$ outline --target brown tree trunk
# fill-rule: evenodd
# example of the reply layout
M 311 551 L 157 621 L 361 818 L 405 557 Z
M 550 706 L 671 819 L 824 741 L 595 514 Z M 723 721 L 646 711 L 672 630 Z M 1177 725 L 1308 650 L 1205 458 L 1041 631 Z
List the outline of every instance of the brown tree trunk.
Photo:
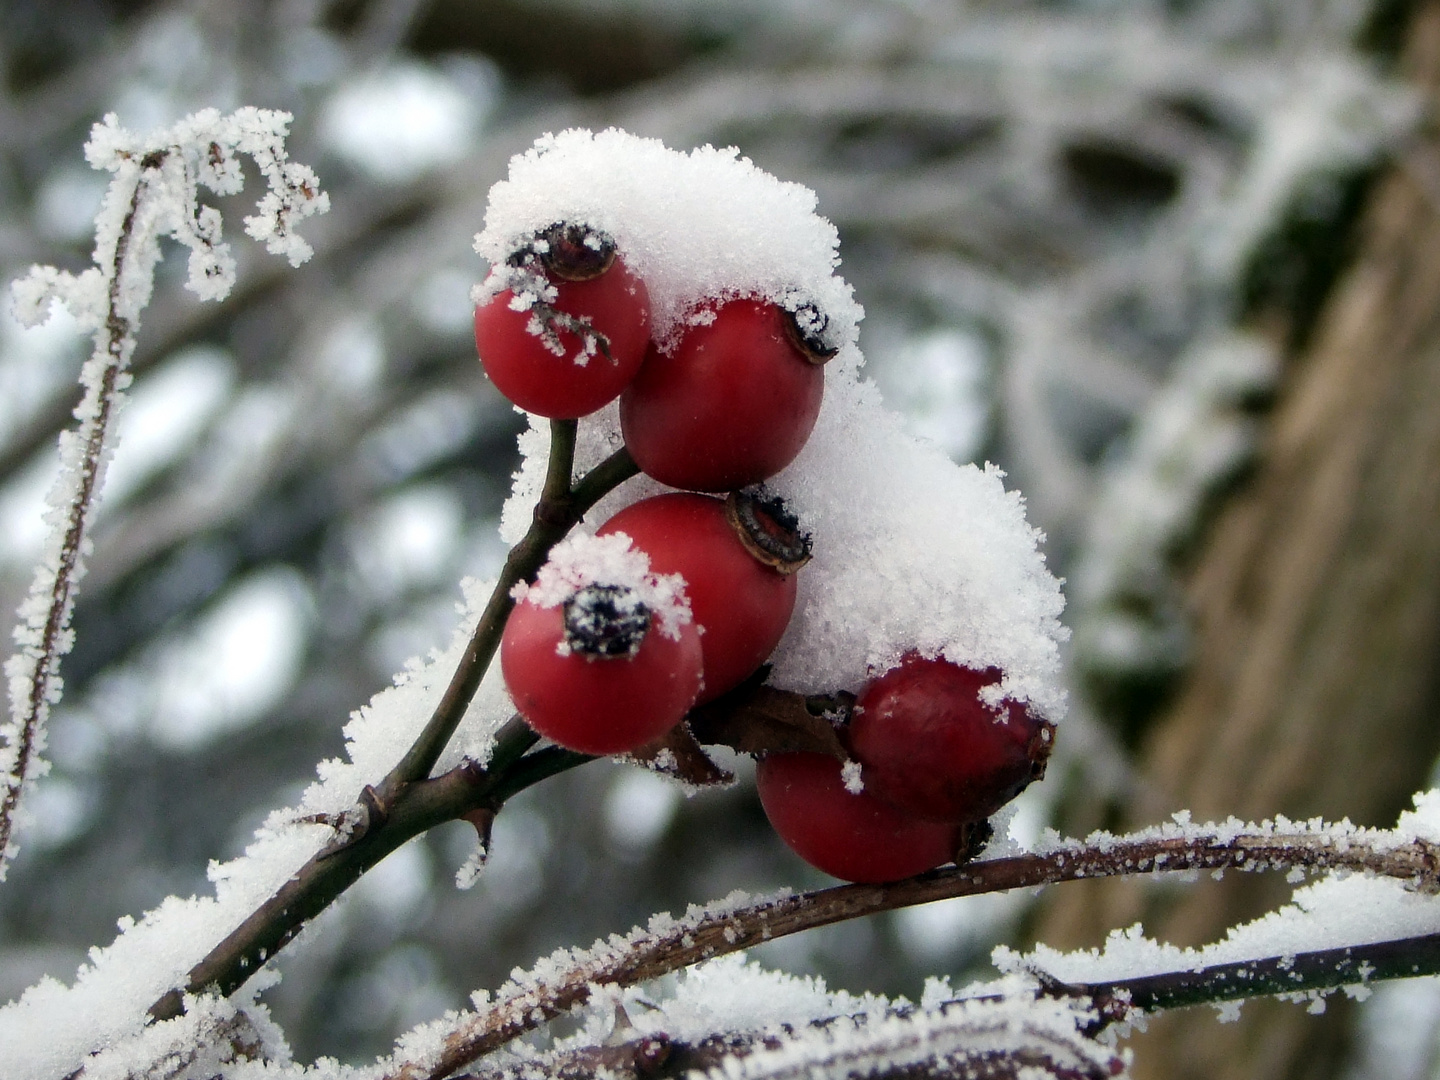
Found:
M 1346 817 L 1363 824 L 1389 824 L 1425 781 L 1440 744 L 1436 710 L 1440 653 L 1440 138 L 1428 129 L 1374 187 L 1355 261 L 1333 293 L 1306 354 L 1293 364 L 1277 406 L 1262 464 L 1252 482 L 1221 513 L 1188 586 L 1198 639 L 1193 668 L 1175 703 L 1153 725 L 1141 752 L 1142 789 L 1127 812 L 1132 825 L 1153 822 L 1185 807 L 1197 818 Z M 1314 1018 L 1293 1004 L 1251 1003 L 1238 1023 L 1220 1026 L 1209 1009 L 1158 1018 L 1136 1042 L 1136 1077 L 1219 1080 L 1331 1077 L 1342 1069 L 1347 1025 L 1333 1000 L 1329 1015 Z M 1232 875 L 1219 884 L 1103 883 L 1058 891 L 1036 934 L 1051 945 L 1097 945 L 1108 929 L 1141 920 L 1149 933 L 1182 945 L 1209 942 L 1289 897 L 1284 883 L 1263 875 Z M 1440 98 L 1440 3 L 1427 2 L 1414 15 L 1404 69 L 1433 102 Z

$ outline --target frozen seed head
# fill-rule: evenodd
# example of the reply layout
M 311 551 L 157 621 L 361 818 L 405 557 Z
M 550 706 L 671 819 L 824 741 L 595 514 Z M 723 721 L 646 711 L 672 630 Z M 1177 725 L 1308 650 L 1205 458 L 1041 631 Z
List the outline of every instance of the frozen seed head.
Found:
M 800 528 L 798 520 L 781 498 L 760 487 L 730 493 L 726 500 L 727 519 L 746 548 L 755 558 L 783 574 L 793 574 L 810 561 L 812 552 L 811 535 Z
M 817 366 L 825 364 L 839 352 L 839 346 L 830 342 L 828 317 L 813 303 L 804 303 L 793 309 L 784 309 L 786 330 L 793 342 L 809 362 Z
M 565 643 L 572 650 L 593 658 L 633 657 L 638 651 L 649 629 L 651 617 L 650 609 L 644 604 L 636 590 L 617 584 L 591 584 L 579 590 L 563 604 Z

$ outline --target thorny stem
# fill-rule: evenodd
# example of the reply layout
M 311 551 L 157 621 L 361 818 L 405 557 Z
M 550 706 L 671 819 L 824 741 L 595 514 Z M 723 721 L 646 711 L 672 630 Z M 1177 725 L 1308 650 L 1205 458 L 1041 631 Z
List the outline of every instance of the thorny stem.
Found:
M 1339 841 L 1322 831 L 1302 831 L 1286 835 L 1268 833 L 1175 837 L 1108 838 L 1101 842 L 951 867 L 889 884 L 841 886 L 802 894 L 765 899 L 693 918 L 675 920 L 664 932 L 644 933 L 613 947 L 600 946 L 569 970 L 502 1000 L 483 1013 L 464 1018 L 446 1038 L 439 1056 L 423 1064 L 406 1063 L 386 1075 L 386 1080 L 439 1080 L 574 1006 L 584 1003 L 598 984 L 626 986 L 648 981 L 707 959 L 745 949 L 782 936 L 867 915 L 948 898 L 1039 886 L 1083 878 L 1125 876 L 1162 871 L 1235 869 L 1248 870 L 1349 870 L 1399 878 L 1429 893 L 1440 889 L 1440 864 L 1435 846 L 1418 840 L 1381 850 L 1357 838 Z
M 527 535 L 512 549 L 468 645 L 439 704 L 416 741 L 378 787 L 364 789 L 350 828 L 312 858 L 188 973 L 184 990 L 193 993 L 210 988 L 228 996 L 372 866 L 417 834 L 478 809 L 497 811 L 507 798 L 540 780 L 590 759 L 551 748 L 526 756 L 538 738 L 517 716 L 499 731 L 487 770 L 468 762 L 434 779 L 429 775 L 461 720 L 494 655 L 514 601 L 509 594 L 516 582 L 532 579 L 551 550 L 601 497 L 639 471 L 623 446 L 572 486 L 577 421 L 551 421 L 551 453 L 542 492 Z M 169 1019 L 183 1012 L 183 993 L 172 989 L 148 1010 L 153 1020 Z
M 187 992 L 212 988 L 223 996 L 232 993 L 262 966 L 267 959 L 293 939 L 307 921 L 321 912 L 368 870 L 417 834 L 481 808 L 495 812 L 512 796 L 550 776 L 591 759 L 551 747 L 523 757 L 512 752 L 525 739 L 513 730 L 509 739 L 512 758 L 509 768 L 485 770 L 467 762 L 439 776 L 407 786 L 379 827 L 370 829 L 352 843 L 322 852 L 311 859 L 188 974 Z M 148 1010 L 153 1020 L 175 1017 L 183 1011 L 181 992 L 171 991 Z
M 116 381 L 127 363 L 134 327 L 131 320 L 119 314 L 122 282 L 137 212 L 154 174 L 169 154 L 158 150 L 145 158 L 116 241 L 107 296 L 107 313 L 104 325 L 107 361 L 101 377 L 96 413 L 90 421 L 84 448 L 78 466 L 78 481 L 68 511 L 44 626 L 38 646 L 32 646 L 34 667 L 30 679 L 24 719 L 20 722 L 16 760 L 0 796 L 0 876 L 10 842 L 14 817 L 35 750 L 36 737 L 50 703 L 53 681 L 57 673 L 77 583 L 77 573 L 96 490 L 103 449 L 113 410 Z

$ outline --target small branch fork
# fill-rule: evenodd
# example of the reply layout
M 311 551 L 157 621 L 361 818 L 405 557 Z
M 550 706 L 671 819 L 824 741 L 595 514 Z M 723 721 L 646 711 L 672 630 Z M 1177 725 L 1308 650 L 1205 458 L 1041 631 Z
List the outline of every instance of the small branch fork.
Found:
M 566 972 L 519 986 L 484 1012 L 463 1017 L 431 1060 L 400 1064 L 384 1080 L 439 1080 L 564 1012 L 587 1001 L 597 985 L 630 986 L 779 937 L 854 918 L 941 899 L 1041 886 L 1069 880 L 1183 870 L 1346 870 L 1396 878 L 1430 894 L 1440 891 L 1440 867 L 1435 846 L 1420 840 L 1384 846 L 1360 834 L 1341 838 L 1320 829 L 1281 834 L 1265 831 L 1176 836 L 1107 837 L 1046 852 L 970 863 L 883 885 L 854 885 L 726 905 L 677 920 L 652 921 L 653 929 L 595 945 Z M 1204 989 L 1183 984 L 1197 974 L 1185 971 L 1149 984 L 1078 987 L 1056 986 L 1057 992 L 1082 994 L 1094 1000 L 1109 1024 L 1152 1001 L 1155 1008 L 1212 1000 Z M 1358 965 L 1348 980 L 1327 956 L 1309 965 L 1336 979 L 1329 987 L 1362 978 Z M 1209 984 L 1226 989 L 1241 985 L 1238 973 L 1215 968 Z M 1391 968 L 1397 976 L 1440 971 L 1439 943 L 1428 954 L 1434 967 L 1414 971 Z M 1311 989 L 1290 979 L 1280 988 L 1289 993 Z M 1269 992 L 1252 983 L 1233 998 Z
M 496 651 L 514 601 L 509 593 L 517 582 L 533 579 L 549 552 L 600 498 L 639 471 L 627 451 L 621 448 L 572 485 L 577 421 L 551 421 L 551 451 L 542 493 L 526 536 L 513 548 L 452 678 L 426 725 L 404 756 L 379 784 L 366 787 L 344 823 L 336 822 L 336 838 L 312 858 L 188 973 L 184 992 L 198 993 L 209 989 L 227 997 L 364 873 L 406 841 L 436 825 L 470 815 L 493 816 L 508 797 L 543 778 L 590 759 L 551 747 L 526 756 L 539 738 L 517 717 L 499 731 L 487 769 L 469 761 L 436 778 L 429 775 L 459 724 Z M 152 1020 L 170 1019 L 183 1013 L 183 992 L 177 988 L 159 999 L 148 1009 Z

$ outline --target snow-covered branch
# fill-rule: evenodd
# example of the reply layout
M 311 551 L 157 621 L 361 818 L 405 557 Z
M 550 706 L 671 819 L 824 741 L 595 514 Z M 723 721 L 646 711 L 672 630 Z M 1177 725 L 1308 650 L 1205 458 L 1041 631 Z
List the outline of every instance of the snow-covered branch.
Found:
M 646 927 L 578 951 L 560 950 L 502 989 L 493 1004 L 459 1019 L 427 1056 L 403 1063 L 386 1075 L 386 1080 L 438 1080 L 588 999 L 600 985 L 633 986 L 705 960 L 815 927 L 936 900 L 1038 886 L 1087 878 L 1127 876 L 1168 871 L 1270 870 L 1288 872 L 1340 871 L 1391 877 L 1420 892 L 1434 893 L 1440 885 L 1435 844 L 1416 834 L 1310 823 L 1301 827 L 1283 820 L 1250 827 L 1234 821 L 1217 826 L 1194 826 L 1178 822 L 1126 836 L 1097 834 L 1084 841 L 1061 842 L 1043 851 L 975 862 L 884 885 L 851 885 L 801 894 L 784 893 L 757 899 L 738 893 L 708 907 L 694 907 L 680 918 L 656 915 Z
M 234 284 L 235 268 L 217 208 L 199 204 L 201 186 L 221 195 L 235 194 L 244 186 L 239 154 L 252 156 L 270 187 L 246 222 L 248 234 L 297 266 L 311 255 L 309 246 L 294 232 L 297 222 L 329 207 L 310 168 L 289 162 L 283 143 L 290 116 L 247 107 L 227 117 L 206 109 L 170 129 L 141 138 L 121 128 L 112 114 L 94 128 L 85 152 L 92 166 L 114 173 L 97 225 L 94 267 L 77 276 L 39 265 L 14 285 L 15 313 L 27 326 L 44 322 L 57 301 L 94 333 L 94 351 L 81 372 L 82 398 L 74 413 L 80 427 L 60 435 L 61 473 L 49 497 L 51 537 L 28 597 L 21 606 L 15 636 L 18 649 L 6 666 L 11 704 L 10 722 L 0 727 L 0 880 L 16 850 L 14 826 L 24 788 L 43 773 L 44 722 L 63 691 L 58 665 L 73 643 L 69 623 L 88 548 L 88 532 L 113 446 L 113 423 L 122 403 L 141 313 L 150 300 L 162 236 L 173 238 L 190 249 L 188 287 L 203 299 L 222 299 Z
M 947 1077 L 956 1080 L 1002 1080 L 1013 1077 L 1063 1077 L 1072 1080 L 1099 1080 L 1123 1074 L 1127 1055 L 1084 1034 L 1096 1015 L 1076 999 L 1046 996 L 1023 984 L 1007 995 L 945 1002 L 926 1008 L 904 1007 L 819 1018 L 805 1024 L 781 1024 L 762 1031 L 723 1031 L 695 1041 L 669 1037 L 663 1030 L 576 1048 L 567 1048 L 469 1073 L 464 1080 L 506 1080 L 511 1077 L 542 1075 L 577 1080 L 603 1076 L 624 1080 L 660 1080 L 698 1072 L 753 1080 L 811 1076 L 888 1078 Z

